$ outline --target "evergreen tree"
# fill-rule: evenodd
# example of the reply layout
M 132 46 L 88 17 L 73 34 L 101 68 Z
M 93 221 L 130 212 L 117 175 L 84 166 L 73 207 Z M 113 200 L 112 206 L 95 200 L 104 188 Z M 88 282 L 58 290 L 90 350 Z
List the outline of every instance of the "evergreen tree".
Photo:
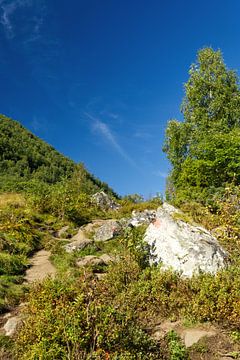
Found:
M 189 79 L 185 86 L 185 96 L 181 109 L 185 121 L 170 120 L 167 127 L 164 148 L 172 165 L 172 171 L 168 180 L 168 196 L 178 200 L 193 199 L 205 203 L 207 199 L 226 183 L 235 182 L 240 184 L 240 93 L 238 79 L 236 73 L 225 66 L 221 52 L 207 47 L 198 52 L 197 62 L 191 66 Z

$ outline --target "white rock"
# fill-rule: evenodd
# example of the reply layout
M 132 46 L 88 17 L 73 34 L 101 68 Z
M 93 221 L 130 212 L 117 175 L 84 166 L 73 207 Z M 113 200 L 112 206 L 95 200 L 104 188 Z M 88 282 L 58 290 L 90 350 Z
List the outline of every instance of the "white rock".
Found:
M 171 268 L 182 273 L 183 276 L 190 277 L 195 273 L 201 272 L 209 272 L 213 274 L 217 272 L 217 270 L 225 266 L 227 261 L 228 255 L 221 247 L 214 236 L 208 231 L 202 227 L 191 225 L 181 220 L 175 220 L 172 216 L 175 212 L 182 213 L 169 204 L 164 203 L 162 207 L 157 210 L 156 221 L 147 228 L 145 235 L 145 240 L 150 246 L 154 248 L 153 254 L 156 258 L 156 261 L 162 263 L 164 268 Z

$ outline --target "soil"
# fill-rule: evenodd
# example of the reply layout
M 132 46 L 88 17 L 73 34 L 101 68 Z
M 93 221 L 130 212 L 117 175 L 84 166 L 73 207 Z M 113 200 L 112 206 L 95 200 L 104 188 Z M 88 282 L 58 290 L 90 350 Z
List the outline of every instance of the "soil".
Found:
M 31 262 L 31 266 L 26 272 L 25 278 L 26 282 L 27 283 L 31 283 L 35 281 L 41 281 L 45 278 L 49 276 L 50 276 L 54 277 L 56 273 L 56 269 L 52 264 L 49 259 L 51 254 L 49 251 L 44 250 L 40 250 L 32 257 Z

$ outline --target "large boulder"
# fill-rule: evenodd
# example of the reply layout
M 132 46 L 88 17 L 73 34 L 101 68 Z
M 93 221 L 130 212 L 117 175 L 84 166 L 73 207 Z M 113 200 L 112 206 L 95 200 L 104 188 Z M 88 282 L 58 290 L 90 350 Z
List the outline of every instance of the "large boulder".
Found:
M 157 262 L 161 262 L 164 268 L 171 268 L 182 273 L 183 276 L 190 277 L 195 273 L 204 272 L 208 272 L 214 274 L 221 268 L 223 268 L 227 263 L 228 255 L 224 249 L 219 244 L 216 238 L 208 231 L 202 227 L 191 225 L 181 220 L 181 212 L 172 206 L 166 203 L 164 203 L 162 207 L 157 210 L 155 222 L 149 225 L 145 234 L 145 241 L 149 244 L 152 249 L 152 254 L 156 261 Z M 178 216 L 173 215 L 178 212 Z
M 94 240 L 97 241 L 105 241 L 109 240 L 122 233 L 122 228 L 121 223 L 115 220 L 106 220 L 103 224 L 103 225 L 96 229 L 94 236 Z
M 120 208 L 120 205 L 118 204 L 110 197 L 103 191 L 95 193 L 92 197 L 92 201 L 102 209 L 105 210 L 110 210 L 108 209 L 117 210 Z

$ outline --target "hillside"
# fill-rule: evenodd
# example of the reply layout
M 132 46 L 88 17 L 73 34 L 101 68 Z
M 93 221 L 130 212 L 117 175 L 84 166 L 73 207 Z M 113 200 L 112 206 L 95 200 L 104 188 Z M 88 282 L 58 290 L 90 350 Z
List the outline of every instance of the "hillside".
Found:
M 28 187 L 29 181 L 34 180 L 48 184 L 55 184 L 65 179 L 69 179 L 77 172 L 81 174 L 81 178 L 85 182 L 81 184 L 85 193 L 92 193 L 102 190 L 114 196 L 117 196 L 109 186 L 102 182 L 87 171 L 82 164 L 78 165 L 68 158 L 61 154 L 48 144 L 23 127 L 20 123 L 0 114 L 0 190 L 22 190 Z
M 158 197 L 146 202 L 136 193 L 118 200 L 113 190 L 87 172 L 82 164 L 75 164 L 11 119 L 0 116 L 1 181 L 0 192 L 0 359 L 7 360 L 62 360 L 217 360 L 240 359 L 240 190 L 239 113 L 240 91 L 236 86 L 236 79 L 231 72 L 226 71 L 220 53 L 209 49 L 199 51 L 200 67 L 186 86 L 186 111 L 184 121 L 171 120 L 166 131 L 165 150 L 173 166 L 168 181 L 168 204 Z M 215 59 L 216 63 L 210 74 L 214 79 L 209 86 L 209 74 L 204 74 Z M 219 70 L 220 89 L 212 89 Z M 226 100 L 234 89 L 234 104 Z M 98 190 L 103 190 L 107 193 L 91 195 Z M 95 201 L 102 198 L 107 201 Z

